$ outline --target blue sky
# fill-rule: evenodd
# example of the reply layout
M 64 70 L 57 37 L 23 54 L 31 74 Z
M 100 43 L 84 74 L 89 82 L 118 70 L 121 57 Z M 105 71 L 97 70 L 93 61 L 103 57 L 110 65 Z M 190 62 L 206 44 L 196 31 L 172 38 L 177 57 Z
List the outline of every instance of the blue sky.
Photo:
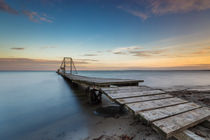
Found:
M 0 16 L 1 20 L 0 25 L 0 63 L 4 64 L 8 61 L 7 65 L 1 66 L 0 69 L 4 70 L 11 69 L 32 69 L 29 64 L 23 65 L 12 66 L 14 61 L 21 64 L 23 60 L 29 60 L 35 62 L 37 66 L 36 70 L 55 69 L 62 57 L 67 56 L 73 57 L 78 63 L 80 69 L 209 69 L 210 59 L 209 60 L 210 48 L 210 2 L 206 0 L 113 0 L 35 0 L 0 0 Z M 42 62 L 47 63 L 49 60 L 51 66 L 42 67 Z M 52 61 L 55 65 L 51 65 Z

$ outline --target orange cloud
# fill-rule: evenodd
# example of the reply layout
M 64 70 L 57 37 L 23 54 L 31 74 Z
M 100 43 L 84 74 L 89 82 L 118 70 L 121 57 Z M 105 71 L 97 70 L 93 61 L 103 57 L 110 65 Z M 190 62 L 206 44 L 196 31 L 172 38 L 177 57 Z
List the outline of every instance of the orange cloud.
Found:
M 57 70 L 59 67 L 61 63 L 61 60 L 55 60 L 39 59 L 21 58 L 0 58 L 0 70 Z M 75 61 L 75 65 L 79 67 L 79 68 L 83 68 L 86 64 L 89 64 L 98 60 L 90 59 L 76 59 Z
M 119 61 L 105 62 L 95 63 L 99 61 L 92 59 L 75 59 L 75 65 L 78 70 L 130 70 L 139 70 L 139 69 L 143 70 L 147 69 L 156 70 L 165 70 L 163 69 L 170 70 L 199 70 L 210 69 L 210 61 L 209 57 L 199 57 L 193 58 L 195 57 L 189 58 L 182 58 L 160 59 L 151 59 L 153 58 L 138 60 L 140 61 Z M 0 58 L 0 70 L 36 70 L 34 71 L 46 70 L 44 71 L 51 70 L 56 71 L 59 67 L 61 63 L 61 59 L 60 61 L 56 60 L 38 59 L 20 58 L 19 58 Z
M 198 55 L 209 55 L 210 53 L 210 47 L 203 47 L 205 48 L 201 48 L 200 50 L 194 52 L 193 54 Z

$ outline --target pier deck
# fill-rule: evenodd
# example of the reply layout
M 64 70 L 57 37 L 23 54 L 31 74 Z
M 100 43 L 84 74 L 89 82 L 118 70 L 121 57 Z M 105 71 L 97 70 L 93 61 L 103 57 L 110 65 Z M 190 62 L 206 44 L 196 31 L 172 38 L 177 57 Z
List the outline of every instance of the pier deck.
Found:
M 132 86 L 127 87 L 119 87 L 101 88 L 101 91 L 112 100 L 117 103 L 124 106 L 130 110 L 148 124 L 152 126 L 155 130 L 163 134 L 167 138 L 168 138 L 189 128 L 196 125 L 201 122 L 210 118 L 210 109 L 182 99 L 173 96 L 161 90 L 149 88 L 150 87 Z
M 106 78 L 89 77 L 77 75 L 75 75 L 68 73 L 60 73 L 62 76 L 70 80 L 75 83 L 81 84 L 85 84 L 89 86 L 91 86 L 106 87 L 111 85 L 120 86 L 130 86 L 128 85 L 133 86 L 138 86 L 139 81 L 140 82 L 143 82 L 143 80 L 139 80 L 123 79 Z

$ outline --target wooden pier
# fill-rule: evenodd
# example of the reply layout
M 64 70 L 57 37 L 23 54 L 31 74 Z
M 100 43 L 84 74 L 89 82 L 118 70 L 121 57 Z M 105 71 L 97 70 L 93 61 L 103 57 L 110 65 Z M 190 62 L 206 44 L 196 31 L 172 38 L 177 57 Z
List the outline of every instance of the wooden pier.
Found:
M 153 127 L 156 131 L 161 133 L 167 138 L 174 136 L 179 133 L 202 122 L 202 121 L 207 120 L 210 116 L 210 109 L 182 99 L 173 96 L 161 90 L 151 88 L 142 86 L 130 86 L 128 87 L 119 87 L 101 88 L 101 91 L 112 100 L 117 103 L 124 106 L 130 110 L 136 115 L 140 117 L 140 119 Z
M 143 82 L 143 80 L 138 80 L 122 79 L 107 78 L 103 78 L 89 77 L 76 75 L 68 74 L 61 73 L 61 75 L 62 75 L 67 78 L 71 80 L 73 82 L 79 84 L 86 84 L 87 86 L 94 87 L 107 87 L 111 85 L 120 86 L 138 86 L 139 81 L 140 82 Z
M 73 62 L 71 58 L 64 58 L 60 68 L 57 72 L 65 78 L 69 79 L 73 83 L 81 85 L 86 86 L 89 91 L 91 99 L 94 101 L 101 102 L 101 94 L 106 95 L 109 99 L 126 108 L 132 112 L 137 116 L 143 121 L 144 121 L 149 125 L 155 130 L 167 138 L 174 136 L 175 137 L 180 140 L 202 140 L 202 138 L 197 136 L 187 129 L 196 125 L 210 118 L 210 109 L 199 105 L 173 96 L 161 90 L 148 87 L 144 86 L 139 86 L 139 82 L 143 82 L 143 80 L 118 79 L 106 78 L 87 77 L 83 76 L 75 75 L 72 73 L 73 67 L 76 69 Z M 66 66 L 70 66 L 70 73 L 66 72 Z M 69 60 L 69 64 L 65 61 L 68 59 Z

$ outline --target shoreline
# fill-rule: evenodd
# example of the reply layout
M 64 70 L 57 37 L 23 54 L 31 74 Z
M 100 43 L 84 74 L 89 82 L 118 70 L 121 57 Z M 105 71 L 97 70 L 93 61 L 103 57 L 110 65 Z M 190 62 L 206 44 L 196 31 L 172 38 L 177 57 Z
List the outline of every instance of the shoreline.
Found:
M 82 103 L 86 108 L 85 113 L 87 113 L 89 117 L 85 118 L 85 128 L 80 128 L 73 131 L 69 128 L 70 126 L 68 118 L 63 119 L 56 122 L 52 125 L 46 127 L 36 131 L 20 139 L 26 140 L 29 138 L 32 140 L 38 140 L 36 139 L 45 140 L 70 140 L 68 139 L 75 140 L 112 140 L 163 140 L 165 139 L 153 130 L 153 129 L 137 119 L 134 118 L 133 114 L 129 112 L 125 112 L 124 114 L 119 114 L 112 116 L 104 116 L 103 112 L 101 116 L 94 113 L 97 109 L 103 109 L 108 106 L 115 107 L 119 106 L 110 101 L 107 97 L 103 96 L 103 100 L 101 105 L 89 105 L 85 99 Z M 198 91 L 189 89 L 185 90 L 175 90 L 169 92 L 171 95 L 182 98 L 189 101 L 192 101 L 201 105 L 210 107 L 210 94 L 209 90 L 203 91 Z M 198 135 L 207 139 L 210 139 L 210 128 L 206 128 L 200 125 L 190 129 Z M 175 138 L 171 138 L 168 140 L 175 140 Z M 198 88 L 197 86 L 192 89 Z M 107 112 L 111 110 L 106 110 Z M 76 120 L 76 115 L 75 118 Z M 79 126 L 74 126 L 77 127 Z

